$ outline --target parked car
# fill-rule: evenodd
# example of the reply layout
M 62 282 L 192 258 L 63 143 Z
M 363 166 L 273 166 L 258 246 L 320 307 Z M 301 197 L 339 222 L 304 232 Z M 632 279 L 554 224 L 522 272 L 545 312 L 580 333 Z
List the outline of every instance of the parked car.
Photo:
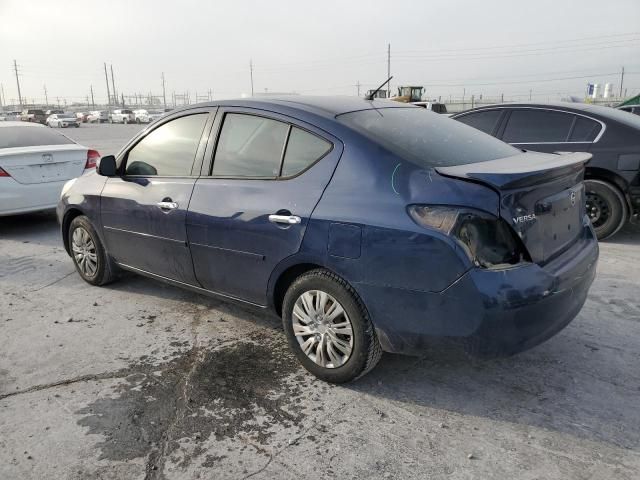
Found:
M 139 109 L 133 111 L 135 120 L 135 122 L 139 124 L 142 123 L 148 123 L 150 122 L 149 117 L 149 112 L 145 109 Z
M 47 117 L 47 119 L 50 115 L 57 114 L 61 114 L 65 113 L 64 110 L 60 110 L 60 109 L 57 110 L 53 109 L 55 110 L 48 109 L 50 110 L 46 110 L 45 114 Z
M 88 169 L 94 169 L 100 153 L 80 145 L 58 132 L 37 124 L 11 121 L 0 123 L 0 216 L 54 209 L 59 199 L 62 187 L 66 182 L 83 174 Z
M 154 110 L 150 111 L 148 115 L 149 121 L 151 123 L 164 116 L 170 111 L 172 111 L 169 109 L 165 109 L 167 110 Z
M 617 107 L 619 110 L 624 111 L 638 115 L 640 115 L 640 105 L 626 105 L 628 106 Z
M 110 123 L 122 123 L 126 124 L 135 122 L 135 115 L 132 110 L 126 109 L 118 109 L 120 110 L 115 110 L 110 114 L 109 119 Z
M 640 118 L 612 108 L 585 104 L 567 103 L 540 104 L 525 103 L 521 104 L 504 104 L 482 107 L 452 115 L 456 120 L 479 129 L 522 149 L 543 152 L 590 152 L 594 158 L 586 165 L 585 180 L 587 210 L 599 239 L 605 239 L 615 234 L 633 216 L 637 216 L 640 210 Z
M 53 114 L 48 117 L 46 124 L 50 127 L 66 128 L 69 127 L 80 127 L 80 120 L 72 113 L 64 113 L 60 114 Z
M 87 121 L 90 123 L 104 123 L 109 121 L 109 113 L 106 111 L 90 111 L 87 117 Z
M 20 119 L 23 121 L 28 122 L 46 124 L 47 116 L 43 110 L 37 109 L 26 109 L 22 111 Z
M 75 115 L 78 120 L 82 123 L 85 123 L 89 120 L 87 120 L 89 113 L 90 112 L 76 112 Z
M 20 121 L 21 112 L 19 111 L 15 111 L 11 112 L 3 112 L 5 113 L 0 112 L 0 121 Z
M 591 156 L 587 153 L 560 155 L 524 152 L 483 133 L 425 109 L 391 101 L 333 97 L 293 97 L 215 102 L 178 109 L 143 130 L 116 155 L 101 157 L 97 175 L 87 175 L 66 184 L 57 209 L 64 245 L 81 277 L 93 286 L 111 282 L 121 268 L 199 292 L 243 302 L 279 313 L 292 350 L 306 369 L 328 382 L 346 382 L 362 375 L 375 366 L 382 352 L 419 353 L 432 341 L 456 341 L 474 356 L 510 355 L 546 340 L 567 325 L 581 309 L 595 274 L 599 246 L 584 207 L 583 165 Z

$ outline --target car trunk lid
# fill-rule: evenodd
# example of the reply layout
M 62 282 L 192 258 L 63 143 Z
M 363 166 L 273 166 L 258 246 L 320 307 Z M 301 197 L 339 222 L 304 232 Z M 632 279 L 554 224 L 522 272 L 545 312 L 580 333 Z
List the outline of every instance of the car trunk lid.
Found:
M 87 160 L 87 148 L 76 144 L 21 147 L 0 149 L 0 165 L 17 183 L 28 184 L 56 182 L 76 178 L 82 174 Z
M 498 192 L 500 196 L 500 215 L 516 232 L 526 246 L 533 261 L 537 263 L 544 263 L 573 243 L 581 232 L 585 210 L 584 187 L 582 182 L 584 174 L 584 165 L 592 156 L 588 153 L 575 153 L 559 155 L 528 152 L 515 156 L 478 163 L 435 168 L 439 174 L 486 185 Z

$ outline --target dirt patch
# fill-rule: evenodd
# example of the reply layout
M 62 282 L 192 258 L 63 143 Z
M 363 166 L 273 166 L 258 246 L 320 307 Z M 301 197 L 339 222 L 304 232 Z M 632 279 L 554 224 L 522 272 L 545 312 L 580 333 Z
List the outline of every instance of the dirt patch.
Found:
M 100 458 L 119 461 L 148 456 L 151 469 L 161 471 L 164 458 L 179 448 L 179 442 L 187 438 L 198 444 L 212 437 L 219 440 L 244 434 L 255 444 L 264 445 L 273 434 L 275 426 L 287 428 L 298 426 L 304 417 L 300 404 L 302 389 L 299 380 L 304 376 L 282 337 L 278 337 L 265 343 L 243 342 L 211 350 L 193 348 L 161 365 L 155 365 L 145 360 L 132 366 L 123 373 L 124 383 L 117 389 L 115 398 L 101 398 L 75 413 L 84 415 L 77 424 L 89 427 L 88 433 L 104 435 L 105 439 L 97 444 L 102 453 Z M 189 464 L 192 458 L 202 454 L 205 449 L 195 448 L 191 456 L 183 459 L 182 466 Z M 219 458 L 206 458 L 208 464 Z

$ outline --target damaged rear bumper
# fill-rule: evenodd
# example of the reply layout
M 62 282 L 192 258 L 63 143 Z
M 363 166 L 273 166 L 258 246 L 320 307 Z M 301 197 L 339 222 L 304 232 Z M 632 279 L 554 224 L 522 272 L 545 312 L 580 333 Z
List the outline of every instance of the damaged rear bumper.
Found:
M 433 347 L 449 344 L 459 346 L 472 355 L 486 357 L 511 355 L 539 344 L 561 331 L 581 310 L 595 276 L 599 249 L 593 230 L 585 218 L 584 230 L 580 239 L 561 255 L 543 266 L 529 263 L 503 270 L 471 269 L 443 292 L 434 293 L 359 284 L 358 290 L 368 308 L 380 340 L 385 351 L 408 354 L 421 354 Z

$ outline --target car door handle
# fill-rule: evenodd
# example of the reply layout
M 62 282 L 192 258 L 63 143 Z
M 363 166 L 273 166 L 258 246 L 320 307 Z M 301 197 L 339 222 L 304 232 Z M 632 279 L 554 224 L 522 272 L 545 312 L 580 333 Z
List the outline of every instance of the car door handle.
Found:
M 301 219 L 299 216 L 291 215 L 283 215 L 271 214 L 268 218 L 271 223 L 283 224 L 292 225 L 301 223 Z
M 178 208 L 178 203 L 170 201 L 162 201 L 157 203 L 157 205 L 160 209 L 165 210 L 172 210 Z

